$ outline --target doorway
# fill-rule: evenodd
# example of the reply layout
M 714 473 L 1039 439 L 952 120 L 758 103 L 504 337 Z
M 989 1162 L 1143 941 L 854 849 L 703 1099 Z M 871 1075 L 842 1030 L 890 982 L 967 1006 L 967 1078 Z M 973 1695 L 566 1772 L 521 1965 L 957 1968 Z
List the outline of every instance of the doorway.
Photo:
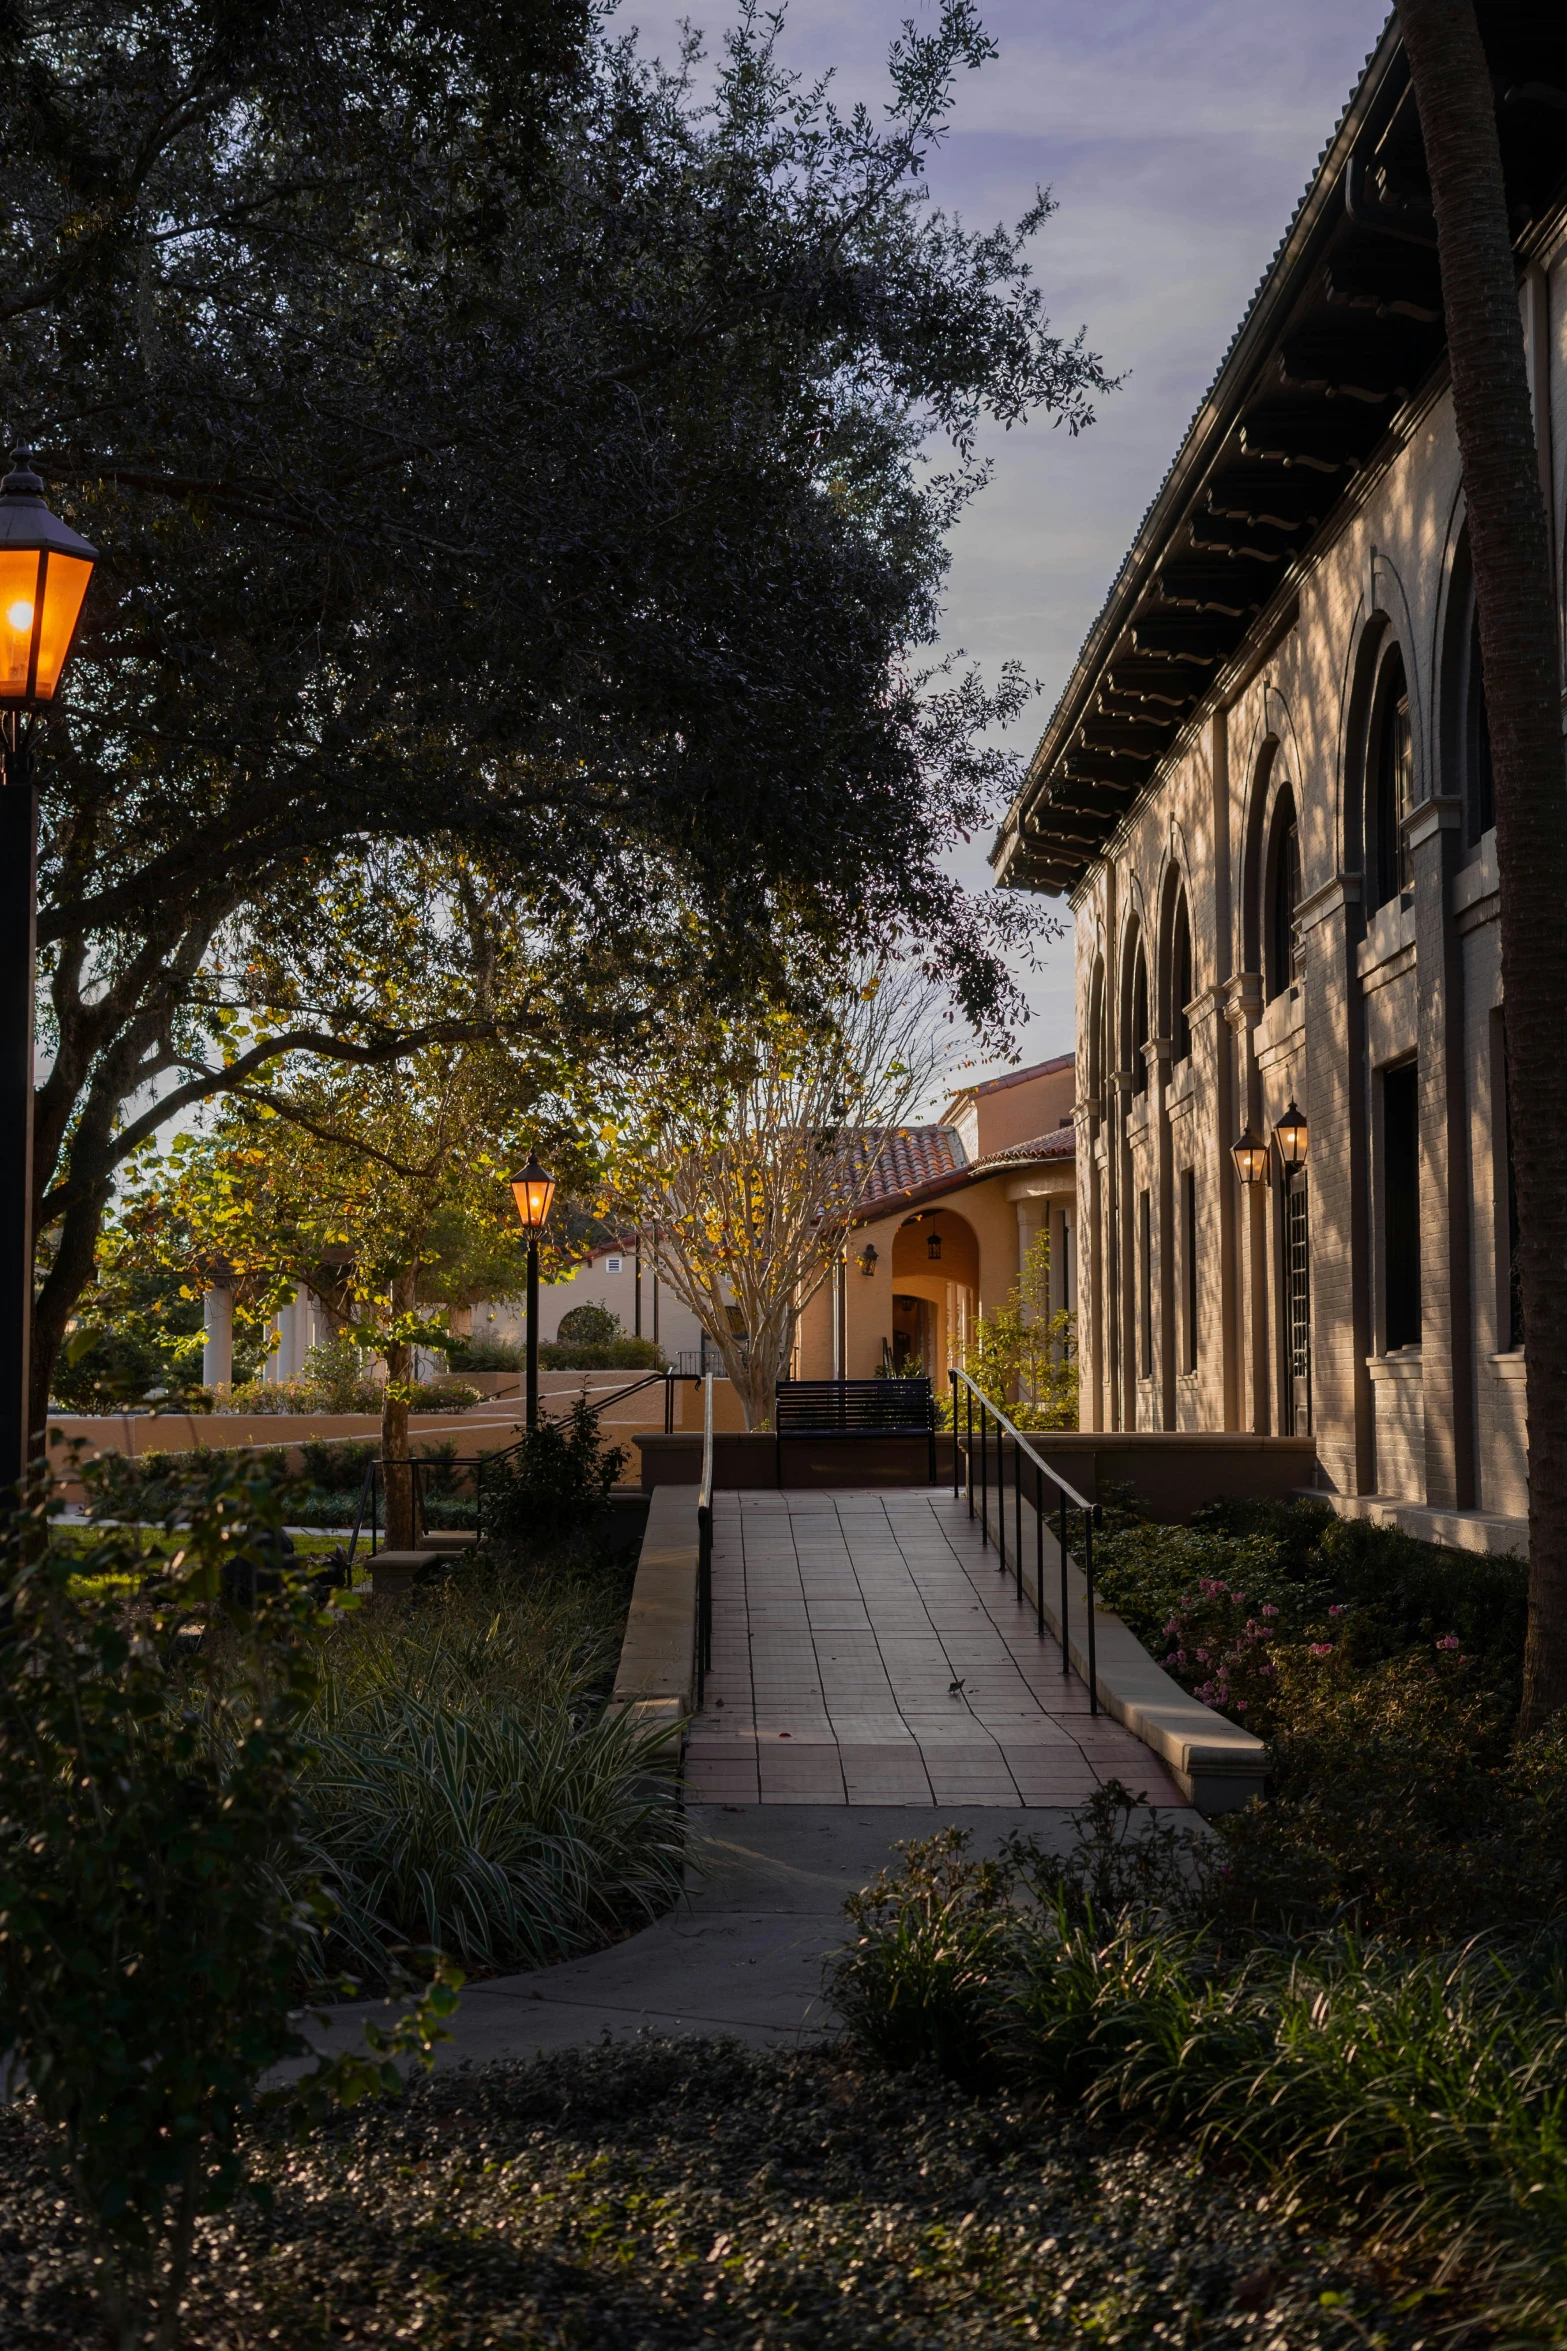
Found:
M 912 1378 L 922 1376 L 935 1378 L 937 1308 L 933 1301 L 912 1294 L 895 1293 L 892 1300 L 893 1326 L 891 1346 L 892 1366 L 895 1376 Z

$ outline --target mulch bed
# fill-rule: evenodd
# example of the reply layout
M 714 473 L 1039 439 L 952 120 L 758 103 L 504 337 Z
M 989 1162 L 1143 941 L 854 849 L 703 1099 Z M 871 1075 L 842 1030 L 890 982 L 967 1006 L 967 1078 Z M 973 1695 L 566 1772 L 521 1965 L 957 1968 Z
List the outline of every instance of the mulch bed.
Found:
M 1444 2339 L 1458 2314 L 1438 2301 L 1402 2308 L 1411 2283 L 1278 2211 L 1256 2190 L 1178 2156 L 1113 2146 L 1058 2109 L 961 2093 L 929 2077 L 867 2073 L 842 2056 L 651 2040 L 449 2073 L 418 2083 L 404 2099 L 345 2114 L 304 2147 L 265 2150 L 273 2210 L 246 2208 L 206 2228 L 183 2339 L 189 2351 L 413 2344 L 425 2351 L 707 2351 L 904 2351 L 1006 2344 L 1253 2347 L 1258 2351 L 1342 2351 L 1359 2343 L 1407 2351 Z M 0 2110 L 0 2347 L 61 2351 L 102 2343 L 82 2236 L 25 2109 Z

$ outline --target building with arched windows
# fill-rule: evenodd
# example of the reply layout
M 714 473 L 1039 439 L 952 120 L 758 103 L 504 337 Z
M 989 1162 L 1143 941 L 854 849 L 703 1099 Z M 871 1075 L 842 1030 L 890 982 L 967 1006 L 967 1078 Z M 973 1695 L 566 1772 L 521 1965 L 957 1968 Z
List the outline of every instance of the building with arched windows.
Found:
M 1419 128 L 1394 22 L 1381 42 L 1097 619 L 992 854 L 1001 883 L 1070 896 L 1077 934 L 1079 1329 L 1082 1423 L 1093 1428 L 1312 1434 L 1321 1488 L 1345 1511 L 1377 1514 L 1473 1547 L 1522 1546 L 1528 1479 L 1489 733 L 1442 323 L 1442 296 Z M 1558 577 L 1567 527 L 1567 32 L 1520 8 L 1484 11 L 1516 240 L 1520 319 Z

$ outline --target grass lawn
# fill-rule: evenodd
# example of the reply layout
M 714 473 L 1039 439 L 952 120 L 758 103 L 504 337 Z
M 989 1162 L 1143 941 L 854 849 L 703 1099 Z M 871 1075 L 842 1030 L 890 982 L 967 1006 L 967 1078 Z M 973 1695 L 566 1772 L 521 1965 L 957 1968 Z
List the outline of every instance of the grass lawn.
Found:
M 189 2351 L 417 2344 L 425 2351 L 697 2351 L 697 2347 L 873 2351 L 1012 2344 L 1256 2346 L 1256 2351 L 1336 2351 L 1357 2343 L 1414 2351 L 1458 2316 L 1442 2298 L 1400 2311 L 1405 2279 L 1271 2208 L 1259 2191 L 1177 2155 L 1118 2147 L 1059 2109 L 999 2096 L 978 2103 L 929 2075 L 866 2073 L 836 2054 L 754 2053 L 723 2044 L 645 2042 L 439 2076 L 395 2102 L 354 2111 L 298 2152 L 278 2151 L 267 2164 L 276 2203 L 207 2224 L 182 2338 Z M 0 2347 L 64 2351 L 101 2341 L 79 2231 L 54 2179 L 41 2169 L 25 2115 L 0 2116 Z

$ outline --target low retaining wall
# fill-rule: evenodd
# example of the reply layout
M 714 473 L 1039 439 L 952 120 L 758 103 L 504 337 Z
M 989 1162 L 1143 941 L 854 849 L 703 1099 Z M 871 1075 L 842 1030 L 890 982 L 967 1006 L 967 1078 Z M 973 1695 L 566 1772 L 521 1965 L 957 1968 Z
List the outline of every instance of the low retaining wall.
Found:
M 806 1436 L 787 1436 L 782 1447 L 783 1487 L 790 1490 L 820 1490 L 862 1487 L 930 1487 L 930 1448 L 925 1438 L 858 1436 L 815 1440 Z M 771 1431 L 715 1433 L 715 1488 L 724 1491 L 778 1489 L 778 1442 Z M 649 1435 L 639 1440 L 644 1489 L 698 1485 L 701 1473 L 702 1439 L 699 1433 L 678 1431 L 672 1435 Z M 952 1438 L 939 1432 L 936 1441 L 936 1483 L 950 1486 L 952 1475 Z
M 1155 1521 L 1186 1524 L 1198 1508 L 1217 1499 L 1247 1500 L 1286 1499 L 1315 1484 L 1317 1461 L 1312 1437 L 1254 1435 L 1238 1432 L 1109 1432 L 1080 1430 L 1029 1432 L 1029 1441 L 1046 1461 L 1091 1501 L 1103 1500 L 1112 1485 L 1130 1487 Z
M 677 1754 L 682 1726 L 695 1707 L 699 1545 L 695 1490 L 670 1484 L 651 1496 L 612 1700 L 615 1711 L 629 1712 L 640 1725 L 664 1728 Z
M 1269 1760 L 1265 1744 L 1189 1694 L 1157 1665 L 1119 1616 L 1102 1606 L 1095 1606 L 1095 1687 L 1100 1704 L 1162 1760 L 1193 1805 L 1208 1815 L 1235 1810 L 1264 1794 Z M 1080 1678 L 1087 1680 L 1087 1591 L 1081 1572 L 1068 1560 L 1068 1654 Z M 1000 1501 L 992 1488 L 983 1517 L 1009 1573 L 1015 1577 L 1018 1559 L 1016 1501 L 1009 1491 Z M 1054 1636 L 1060 1641 L 1060 1554 L 1049 1527 L 1048 1506 L 1044 1541 L 1044 1617 Z M 1025 1497 L 1022 1507 L 1022 1588 L 1030 1605 L 1035 1605 L 1038 1543 L 1034 1510 Z

